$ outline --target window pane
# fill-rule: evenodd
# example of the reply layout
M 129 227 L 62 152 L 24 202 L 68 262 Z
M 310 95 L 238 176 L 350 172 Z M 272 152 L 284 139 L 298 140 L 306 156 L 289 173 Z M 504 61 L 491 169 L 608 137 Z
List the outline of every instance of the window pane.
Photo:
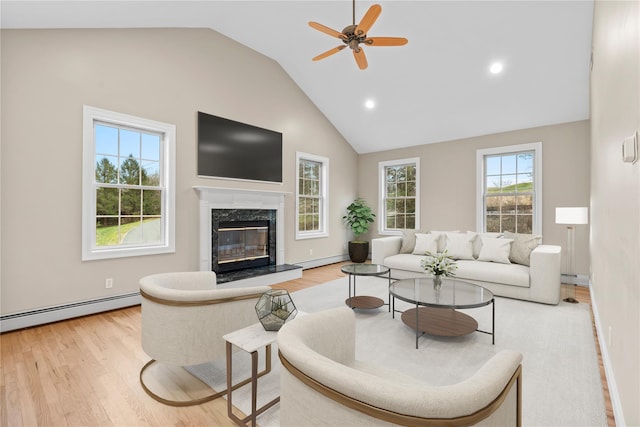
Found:
M 405 204 L 406 202 L 405 211 L 408 213 L 415 214 L 416 211 L 415 206 L 415 199 L 411 198 L 407 199 L 406 198 Z M 414 217 L 415 219 L 415 215 L 413 215 Z
M 127 157 L 131 156 L 135 158 L 140 158 L 140 143 L 141 137 L 140 133 L 124 129 L 120 129 L 120 157 Z
M 119 193 L 119 190 L 115 188 L 96 188 L 96 215 L 118 215 L 118 209 L 119 201 L 118 197 Z
M 406 206 L 405 199 L 397 199 L 396 202 L 396 210 L 397 214 L 401 214 L 406 213 Z
M 509 231 L 515 233 L 516 231 L 516 216 L 514 215 L 502 215 L 501 218 L 501 232 Z
M 121 221 L 121 243 L 125 245 L 138 244 L 143 243 L 143 234 L 142 221 L 138 218 L 133 218 L 123 217 Z
M 119 231 L 118 218 L 96 218 L 96 246 L 109 246 L 116 245 L 120 244 L 120 235 Z
M 407 180 L 411 181 L 415 181 L 416 179 L 416 167 L 412 165 L 413 166 L 408 166 L 407 173 Z
M 522 153 L 518 154 L 517 159 L 517 168 L 519 173 L 528 172 L 533 172 L 533 163 L 534 157 L 533 153 L 529 152 L 527 153 Z
M 155 161 L 148 161 L 144 160 L 142 163 L 142 167 L 141 171 L 142 175 L 142 185 L 159 186 L 160 182 L 160 175 L 159 177 L 160 170 L 160 166 L 159 162 Z
M 501 191 L 501 187 L 500 176 L 496 176 L 492 175 L 493 176 L 487 176 L 486 181 L 485 187 L 487 193 L 497 193 Z
M 113 156 L 118 156 L 118 130 L 119 129 L 102 125 L 95 125 L 95 148 L 96 154 L 99 154 Z
M 502 156 L 502 166 L 501 173 L 504 174 L 515 174 L 517 171 L 516 166 L 517 168 L 517 156 L 515 155 L 505 155 L 507 156 Z
M 400 197 L 406 197 L 407 193 L 406 188 L 406 183 L 404 182 L 399 182 L 397 186 L 397 196 Z
M 146 134 L 142 134 L 142 150 L 141 157 L 146 160 L 151 160 L 159 162 L 160 158 L 160 136 L 156 135 Z
M 125 189 L 121 189 L 121 215 L 133 215 L 140 216 L 141 212 L 141 190 Z
M 161 191 L 157 190 L 143 190 L 143 215 L 161 215 Z
M 516 212 L 516 197 L 514 196 L 503 196 L 501 199 L 501 207 L 500 211 L 502 215 L 509 214 L 515 214 Z
M 137 160 L 130 156 L 122 161 L 120 168 L 120 184 L 136 185 L 140 185 L 140 166 Z
M 517 218 L 517 232 L 520 233 L 531 234 L 532 232 L 532 215 L 518 215 Z
M 501 173 L 500 160 L 500 156 L 488 156 L 485 158 L 486 166 L 486 175 L 498 175 Z
M 486 231 L 489 232 L 499 232 L 501 231 L 500 226 L 500 216 L 498 215 L 487 215 L 486 218 Z
M 515 192 L 516 176 L 517 175 L 503 175 L 501 181 L 502 192 Z
M 397 194 L 397 185 L 394 183 L 388 183 L 387 186 L 387 197 L 395 197 Z
M 392 167 L 388 167 L 387 169 L 386 167 L 386 179 L 388 183 L 394 183 L 396 180 L 396 169 Z
M 96 155 L 96 164 L 95 175 L 96 183 L 105 183 L 116 184 L 118 177 L 117 178 L 118 172 L 116 165 L 117 163 L 117 157 L 112 156 Z
M 387 215 L 391 215 L 395 214 L 396 209 L 395 206 L 395 199 L 387 199 L 386 204 L 386 209 Z
M 485 200 L 485 205 L 486 212 L 490 214 L 493 213 L 498 213 L 500 209 L 501 196 L 488 196 Z
M 517 192 L 533 192 L 533 174 L 529 173 L 517 174 Z
M 395 216 L 389 215 L 388 215 L 386 219 L 386 228 L 388 229 L 392 229 L 396 228 L 395 225 Z
M 405 215 L 397 215 L 396 220 L 396 227 L 394 228 L 403 229 L 405 228 Z
M 519 214 L 533 214 L 533 195 L 521 195 L 517 197 L 517 208 Z
M 410 197 L 415 197 L 416 195 L 416 185 L 415 181 L 411 181 L 407 183 L 407 196 Z
M 411 229 L 411 230 L 415 229 L 415 215 L 406 215 L 406 219 L 405 228 L 407 229 Z

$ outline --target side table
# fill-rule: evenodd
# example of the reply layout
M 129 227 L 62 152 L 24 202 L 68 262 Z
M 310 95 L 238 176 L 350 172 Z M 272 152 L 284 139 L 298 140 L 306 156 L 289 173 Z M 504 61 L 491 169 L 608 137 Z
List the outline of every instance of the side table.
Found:
M 230 333 L 223 336 L 226 342 L 227 389 L 228 391 L 227 401 L 228 415 L 236 424 L 244 426 L 249 421 L 251 421 L 251 426 L 256 427 L 256 417 L 280 401 L 280 397 L 277 397 L 260 408 L 256 408 L 257 404 L 257 379 L 271 371 L 271 345 L 277 340 L 277 331 L 266 331 L 260 322 L 252 325 Z M 233 345 L 251 354 L 251 413 L 247 415 L 243 420 L 232 413 L 232 347 Z M 258 349 L 265 347 L 265 368 L 262 372 L 258 372 Z
M 349 275 L 349 297 L 344 303 L 351 308 L 366 309 L 371 309 L 378 308 L 386 304 L 382 299 L 377 297 L 364 295 L 356 296 L 356 282 L 357 276 L 377 276 L 388 279 L 390 286 L 391 284 L 390 268 L 382 265 L 361 263 L 363 264 L 353 263 L 355 264 L 348 264 L 341 267 L 342 272 Z M 352 280 L 353 282 L 353 297 L 352 294 Z M 390 303 L 389 306 L 390 311 Z

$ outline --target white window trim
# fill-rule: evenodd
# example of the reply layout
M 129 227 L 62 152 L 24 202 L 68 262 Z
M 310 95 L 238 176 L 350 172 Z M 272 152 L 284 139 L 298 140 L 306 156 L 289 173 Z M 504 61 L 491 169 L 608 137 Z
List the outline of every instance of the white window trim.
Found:
M 83 177 L 82 218 L 82 261 L 170 253 L 175 252 L 175 181 L 176 129 L 174 125 L 105 110 L 84 105 L 83 110 Z M 98 248 L 95 241 L 96 233 L 95 158 L 94 123 L 98 121 L 160 133 L 164 135 L 161 154 L 163 166 L 162 185 L 165 189 L 162 203 L 164 240 L 161 244 L 153 245 L 102 248 Z
M 295 214 L 295 240 L 329 237 L 328 220 L 327 216 L 328 214 L 329 198 L 328 191 L 329 187 L 328 183 L 329 179 L 329 158 L 302 152 L 296 152 L 296 181 Z M 298 227 L 299 197 L 300 193 L 299 182 L 300 178 L 299 169 L 299 164 L 301 160 L 307 160 L 322 163 L 322 167 L 320 181 L 322 200 L 320 216 L 320 231 L 300 231 Z
M 385 209 L 386 179 L 385 168 L 389 166 L 397 166 L 411 164 L 415 164 L 416 168 L 416 201 L 415 224 L 415 229 L 420 229 L 420 158 L 414 157 L 415 158 L 410 158 L 379 162 L 378 175 L 379 175 L 378 218 L 378 231 L 380 235 L 402 235 L 402 231 L 398 230 L 390 230 L 386 229 Z
M 476 168 L 477 172 L 476 185 L 476 228 L 478 232 L 484 232 L 485 228 L 484 217 L 484 157 L 488 155 L 494 155 L 514 153 L 525 151 L 534 151 L 534 170 L 533 219 L 532 230 L 533 234 L 542 235 L 542 178 L 542 142 L 536 142 L 483 149 L 476 150 Z

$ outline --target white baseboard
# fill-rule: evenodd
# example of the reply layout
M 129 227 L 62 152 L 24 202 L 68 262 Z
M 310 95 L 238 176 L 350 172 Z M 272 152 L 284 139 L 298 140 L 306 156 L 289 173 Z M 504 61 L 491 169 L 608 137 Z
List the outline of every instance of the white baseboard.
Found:
M 296 262 L 296 265 L 299 265 L 303 267 L 303 269 L 308 269 L 328 265 L 349 260 L 349 256 L 346 254 L 341 255 L 324 258 L 317 259 L 309 261 L 301 262 Z
M 589 276 L 580 274 L 574 275 L 566 274 L 561 272 L 561 282 L 567 284 L 575 284 L 579 286 L 583 286 L 588 287 L 590 286 L 590 280 Z
M 592 286 L 591 304 L 596 328 L 598 336 L 598 340 L 604 368 L 613 411 L 614 412 L 615 422 L 617 426 L 626 426 L 624 415 L 613 369 L 611 364 L 604 332 L 601 324 L 596 302 L 595 296 L 593 293 L 594 290 Z
M 134 292 L 132 293 L 118 295 L 97 299 L 55 306 L 6 315 L 0 316 L 0 332 L 4 333 L 10 331 L 44 324 L 107 311 L 141 304 L 140 292 Z

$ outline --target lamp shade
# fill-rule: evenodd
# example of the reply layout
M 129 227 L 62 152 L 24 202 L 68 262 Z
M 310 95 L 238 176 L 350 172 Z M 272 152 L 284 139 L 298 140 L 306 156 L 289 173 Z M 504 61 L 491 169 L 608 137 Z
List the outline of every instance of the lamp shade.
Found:
M 555 220 L 556 224 L 571 224 L 573 225 L 588 224 L 588 207 L 556 207 L 556 216 Z

